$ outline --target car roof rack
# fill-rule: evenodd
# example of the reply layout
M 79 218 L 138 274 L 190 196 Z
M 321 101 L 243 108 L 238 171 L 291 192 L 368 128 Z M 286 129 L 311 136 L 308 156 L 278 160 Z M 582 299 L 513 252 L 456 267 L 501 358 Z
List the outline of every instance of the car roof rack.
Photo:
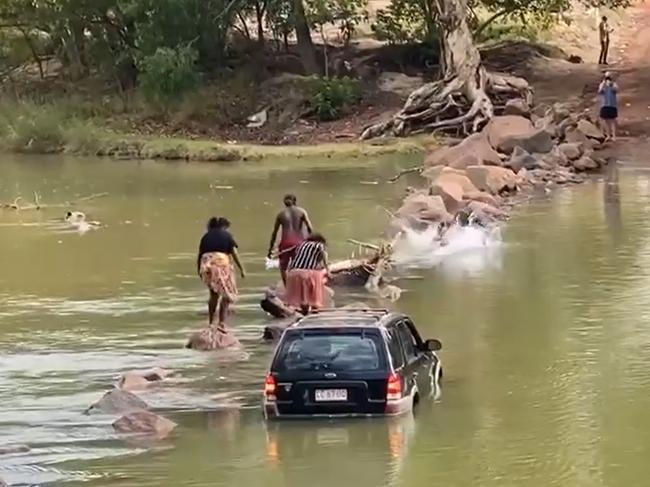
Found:
M 362 308 L 324 308 L 312 311 L 311 314 L 332 313 L 338 312 L 343 313 L 377 313 L 388 314 L 389 310 L 385 308 L 377 308 L 366 307 Z

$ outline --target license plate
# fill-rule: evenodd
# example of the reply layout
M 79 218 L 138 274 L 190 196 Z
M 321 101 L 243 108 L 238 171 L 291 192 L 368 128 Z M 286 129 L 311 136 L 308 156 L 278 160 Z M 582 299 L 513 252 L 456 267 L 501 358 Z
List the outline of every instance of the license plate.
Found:
M 347 401 L 348 397 L 348 393 L 347 389 L 315 389 L 315 401 L 320 402 L 343 401 Z

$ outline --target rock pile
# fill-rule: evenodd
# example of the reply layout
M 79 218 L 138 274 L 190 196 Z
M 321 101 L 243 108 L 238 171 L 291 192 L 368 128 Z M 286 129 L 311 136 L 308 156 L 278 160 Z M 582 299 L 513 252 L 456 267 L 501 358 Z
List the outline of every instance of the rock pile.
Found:
M 112 425 L 116 432 L 132 434 L 149 438 L 162 439 L 168 436 L 177 425 L 172 421 L 149 411 L 149 406 L 141 399 L 132 393 L 125 390 L 116 388 L 107 392 L 86 410 L 84 414 L 102 414 L 119 416 Z M 159 377 L 161 373 L 166 375 L 167 371 L 157 368 L 153 370 Z M 145 370 L 144 376 L 149 376 L 154 372 Z M 136 376 L 140 372 L 131 372 L 131 376 Z
M 606 162 L 595 154 L 605 137 L 588 112 L 575 113 L 568 105 L 557 103 L 552 106 L 538 106 L 532 109 L 522 100 L 513 100 L 508 103 L 503 115 L 494 117 L 480 132 L 473 134 L 456 144 L 437 148 L 426 155 L 422 175 L 428 181 L 425 188 L 412 191 L 406 196 L 395 216 L 412 224 L 449 223 L 462 211 L 471 213 L 480 221 L 489 222 L 507 215 L 503 208 L 515 195 L 530 192 L 538 188 L 548 191 L 552 186 L 583 182 L 587 177 L 586 173 L 599 170 Z

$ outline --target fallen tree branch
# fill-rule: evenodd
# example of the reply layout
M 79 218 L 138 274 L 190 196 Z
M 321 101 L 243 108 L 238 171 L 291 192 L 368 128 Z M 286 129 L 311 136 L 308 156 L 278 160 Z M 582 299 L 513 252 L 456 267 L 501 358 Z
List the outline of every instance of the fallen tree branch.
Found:
M 105 192 L 101 193 L 97 193 L 82 197 L 71 201 L 67 201 L 64 203 L 46 204 L 42 204 L 40 195 L 36 192 L 34 192 L 34 203 L 22 206 L 19 203 L 24 199 L 20 196 L 16 197 L 12 203 L 0 203 L 0 208 L 9 209 L 17 211 L 39 210 L 49 208 L 68 208 L 73 205 L 82 202 L 84 202 L 101 197 L 107 196 L 109 193 Z
M 373 244 L 365 242 L 363 242 L 353 239 L 350 238 L 346 240 L 351 243 L 360 247 L 366 248 L 371 250 L 378 251 L 380 250 L 380 246 Z
M 405 169 L 401 171 L 394 176 L 389 179 L 388 180 L 389 183 L 393 183 L 400 179 L 403 176 L 409 174 L 416 173 L 420 173 L 422 172 L 424 168 L 420 165 L 421 166 L 417 166 Z

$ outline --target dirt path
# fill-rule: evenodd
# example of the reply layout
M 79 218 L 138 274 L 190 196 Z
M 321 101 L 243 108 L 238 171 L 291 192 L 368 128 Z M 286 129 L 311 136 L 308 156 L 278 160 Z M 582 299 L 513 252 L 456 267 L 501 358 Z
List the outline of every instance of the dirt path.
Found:
M 637 165 L 650 165 L 650 157 L 648 159 L 650 124 L 650 2 L 644 2 L 634 8 L 630 16 L 627 28 L 617 36 L 619 45 L 614 45 L 614 50 L 611 54 L 612 62 L 608 69 L 617 75 L 620 88 L 619 107 L 620 117 L 619 121 L 621 138 L 608 149 L 612 154 L 627 162 Z

